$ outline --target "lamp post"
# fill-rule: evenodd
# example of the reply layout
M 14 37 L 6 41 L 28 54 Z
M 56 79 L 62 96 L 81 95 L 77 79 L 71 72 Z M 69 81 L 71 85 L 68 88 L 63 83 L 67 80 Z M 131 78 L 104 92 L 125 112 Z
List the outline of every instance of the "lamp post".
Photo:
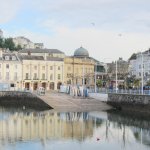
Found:
M 116 61 L 116 94 L 117 92 L 118 81 L 117 72 L 118 72 L 117 65 L 117 59 Z
M 82 67 L 83 67 L 83 73 L 82 71 L 83 77 L 83 84 L 82 82 L 84 88 L 85 80 L 85 68 L 84 63 Z
M 86 56 L 83 61 L 83 67 L 82 65 L 83 69 L 83 73 L 82 71 L 83 79 L 83 88 L 85 85 L 85 68 Z
M 143 55 L 141 51 L 141 72 L 142 84 L 141 91 L 143 96 L 143 84 L 144 86 L 143 81 Z
M 97 62 L 95 65 L 95 94 L 97 92 L 96 89 L 96 81 L 97 69 Z

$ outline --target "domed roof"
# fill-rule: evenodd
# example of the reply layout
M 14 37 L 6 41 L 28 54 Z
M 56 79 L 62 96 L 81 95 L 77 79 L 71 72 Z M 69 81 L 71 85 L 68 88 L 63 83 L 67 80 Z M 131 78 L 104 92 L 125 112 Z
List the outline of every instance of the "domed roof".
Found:
M 89 53 L 88 52 L 85 48 L 81 47 L 77 49 L 76 49 L 74 53 L 74 56 L 79 57 L 89 57 Z

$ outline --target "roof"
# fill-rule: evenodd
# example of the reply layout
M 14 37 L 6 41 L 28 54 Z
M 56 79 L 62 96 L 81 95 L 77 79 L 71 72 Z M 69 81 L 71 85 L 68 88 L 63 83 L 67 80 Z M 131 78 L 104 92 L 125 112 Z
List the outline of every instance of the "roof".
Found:
M 1 61 L 3 59 L 4 60 L 9 61 L 18 61 L 18 59 L 16 55 L 17 54 L 11 53 L 3 53 Z M 7 60 L 5 58 L 5 56 L 9 56 L 9 59 Z M 13 60 L 12 56 L 13 57 L 14 55 L 15 59 Z
M 44 57 L 43 56 L 39 56 L 27 55 L 19 55 L 17 56 L 21 59 L 19 60 L 44 60 Z
M 63 61 L 64 59 L 63 58 L 51 57 L 47 57 L 47 60 L 50 61 Z
M 36 48 L 38 49 L 24 49 L 19 51 L 19 53 L 29 53 L 27 52 L 34 53 L 58 53 L 63 54 L 65 53 L 61 51 L 56 49 L 42 49 Z
M 77 57 L 89 57 L 89 53 L 88 52 L 85 48 L 81 47 L 77 49 L 76 49 L 74 53 L 74 56 Z

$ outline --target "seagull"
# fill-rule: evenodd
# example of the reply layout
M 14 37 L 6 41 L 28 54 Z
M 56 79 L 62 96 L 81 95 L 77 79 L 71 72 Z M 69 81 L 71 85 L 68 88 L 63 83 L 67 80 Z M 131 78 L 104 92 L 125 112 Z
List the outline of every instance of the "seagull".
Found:
M 95 26 L 95 23 L 92 22 L 91 24 L 94 26 Z

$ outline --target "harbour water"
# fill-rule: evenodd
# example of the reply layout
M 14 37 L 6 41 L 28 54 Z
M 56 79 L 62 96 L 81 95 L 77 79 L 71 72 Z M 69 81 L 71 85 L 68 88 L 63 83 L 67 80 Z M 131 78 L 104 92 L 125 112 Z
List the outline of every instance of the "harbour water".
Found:
M 118 113 L 119 112 L 56 112 L 53 110 L 42 112 L 38 112 L 30 110 L 11 108 L 0 108 L 0 149 L 5 150 L 101 150 L 99 149 L 106 150 L 146 150 L 150 149 L 150 120 L 146 118 L 142 118 Z

